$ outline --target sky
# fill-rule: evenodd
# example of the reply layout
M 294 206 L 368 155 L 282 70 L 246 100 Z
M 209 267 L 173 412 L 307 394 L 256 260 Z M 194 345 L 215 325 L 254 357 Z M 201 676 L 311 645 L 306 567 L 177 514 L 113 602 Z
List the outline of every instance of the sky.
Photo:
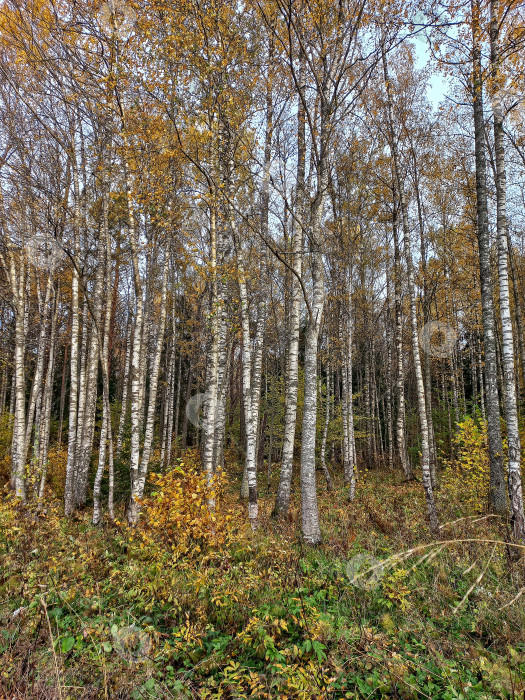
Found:
M 440 103 L 444 100 L 447 89 L 446 79 L 442 74 L 438 73 L 431 76 L 429 80 L 429 84 L 427 92 L 427 97 L 436 110 Z M 415 39 L 414 43 L 417 60 L 416 65 L 419 69 L 426 67 L 430 60 L 430 56 L 426 39 L 421 37 Z

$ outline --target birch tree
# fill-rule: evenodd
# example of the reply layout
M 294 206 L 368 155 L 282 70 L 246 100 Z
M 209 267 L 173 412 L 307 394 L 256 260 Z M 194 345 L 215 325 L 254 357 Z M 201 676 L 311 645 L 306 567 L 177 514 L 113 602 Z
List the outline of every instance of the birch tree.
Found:
M 504 133 L 504 110 L 501 92 L 501 67 L 500 36 L 502 21 L 502 9 L 498 0 L 491 0 L 490 37 L 490 61 L 491 65 L 493 122 L 495 153 L 495 173 L 497 216 L 498 266 L 499 295 L 502 332 L 502 346 L 504 381 L 504 389 L 503 393 L 507 428 L 508 456 L 508 485 L 510 500 L 511 521 L 514 535 L 519 541 L 525 539 L 525 520 L 521 476 L 521 452 L 516 391 L 515 348 L 510 302 L 508 264 L 508 226 L 506 200 L 506 179 Z M 475 98 L 480 96 L 479 91 Z

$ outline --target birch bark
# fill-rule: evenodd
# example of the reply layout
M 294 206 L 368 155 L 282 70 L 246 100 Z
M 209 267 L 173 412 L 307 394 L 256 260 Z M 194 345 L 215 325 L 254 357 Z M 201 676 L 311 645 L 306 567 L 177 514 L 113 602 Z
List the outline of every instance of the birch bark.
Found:
M 506 177 L 504 144 L 503 107 L 499 92 L 500 49 L 499 44 L 500 11 L 499 0 L 491 0 L 491 22 L 490 26 L 491 64 L 494 91 L 493 106 L 496 182 L 499 294 L 502 331 L 502 354 L 504 390 L 504 402 L 507 427 L 508 455 L 508 484 L 511 519 L 514 537 L 519 540 L 525 540 L 525 519 L 521 475 L 521 449 L 518 418 L 514 356 L 514 343 L 509 288 L 508 261 L 508 223 L 506 207 Z
M 46 373 L 43 401 L 40 444 L 38 464 L 39 468 L 40 480 L 37 497 L 40 506 L 43 500 L 47 470 L 50 432 L 52 399 L 55 362 L 57 327 L 57 322 L 59 306 L 58 299 L 58 293 L 56 290 L 53 295 L 54 307 L 52 311 L 48 361 Z
M 327 485 L 327 491 L 331 492 L 333 488 L 332 480 L 326 462 L 326 451 L 328 430 L 330 421 L 331 393 L 331 371 L 330 362 L 328 362 L 326 372 L 326 390 L 325 417 L 320 452 L 321 469 L 325 477 Z M 322 384 L 320 381 L 319 392 L 320 397 L 322 397 Z
M 487 418 L 489 445 L 490 475 L 490 506 L 495 513 L 502 514 L 506 512 L 506 500 L 499 404 L 498 380 L 493 293 L 491 270 L 485 142 L 483 99 L 483 85 L 480 38 L 480 9 L 478 0 L 471 0 L 472 26 L 472 81 L 475 148 L 477 218 L 478 240 L 481 287 L 483 334 L 485 369 L 484 373 L 486 398 L 485 403 Z
M 85 327 L 90 329 L 88 344 L 86 366 L 86 382 L 85 405 L 83 413 L 83 420 L 78 449 L 78 471 L 75 486 L 75 499 L 78 506 L 86 503 L 88 482 L 93 446 L 97 394 L 99 355 L 98 337 L 101 319 L 105 262 L 106 239 L 100 234 L 97 244 L 97 256 L 95 280 L 93 291 L 93 303 L 90 307 L 90 318 L 86 322 Z M 106 308 L 111 309 L 111 300 L 108 293 L 106 300 Z
M 137 523 L 140 512 L 140 500 L 143 495 L 153 441 L 158 383 L 160 364 L 164 340 L 167 310 L 167 289 L 168 269 L 170 260 L 168 252 L 166 252 L 163 268 L 158 325 L 157 337 L 151 370 L 148 405 L 145 426 L 144 442 L 140 466 L 136 473 L 132 475 L 130 504 L 128 511 L 128 522 L 133 525 Z
M 18 264 L 18 275 L 15 266 L 15 258 L 11 250 L 9 265 L 15 312 L 15 346 L 14 369 L 14 393 L 15 397 L 12 451 L 12 462 L 11 485 L 17 498 L 25 503 L 26 497 L 24 449 L 25 443 L 26 413 L 25 408 L 25 360 L 26 338 L 25 310 L 26 302 L 26 261 L 20 260 Z
M 257 529 L 258 521 L 257 480 L 256 443 L 252 387 L 252 355 L 248 297 L 242 256 L 241 243 L 238 236 L 235 236 L 237 260 L 239 292 L 241 308 L 242 345 L 242 376 L 243 400 L 246 440 L 246 452 L 245 469 L 248 488 L 248 514 L 250 523 L 253 530 Z
M 78 374 L 79 350 L 79 280 L 77 266 L 73 264 L 72 277 L 71 300 L 71 336 L 70 369 L 69 409 L 68 432 L 68 447 L 64 501 L 65 512 L 66 516 L 72 513 L 74 506 L 74 501 L 76 470 L 77 425 L 79 382 Z M 79 260 L 79 233 L 80 215 L 78 171 L 75 163 L 73 169 L 74 197 L 74 248 L 75 260 Z
M 222 312 L 222 304 L 219 298 L 218 271 L 217 228 L 217 213 L 215 203 L 210 205 L 210 264 L 211 272 L 210 321 L 211 340 L 207 358 L 206 377 L 206 394 L 204 409 L 202 459 L 203 467 L 207 480 L 208 488 L 211 489 L 215 468 L 213 459 L 214 455 L 215 431 L 217 413 L 218 393 L 219 352 L 220 340 L 220 323 Z M 215 502 L 211 494 L 207 500 L 211 509 L 215 508 Z
M 292 256 L 293 273 L 290 277 L 289 318 L 287 357 L 285 383 L 285 407 L 283 443 L 280 476 L 276 500 L 273 512 L 274 516 L 285 517 L 288 513 L 291 490 L 297 411 L 299 376 L 299 343 L 301 300 L 302 293 L 299 281 L 302 274 L 305 204 L 306 119 L 304 103 L 305 80 L 304 75 L 304 57 L 301 55 L 298 76 L 298 90 L 299 94 L 297 118 L 297 149 L 296 202 L 293 225 Z
M 417 315 L 417 307 L 411 249 L 410 244 L 410 230 L 403 183 L 401 175 L 397 142 L 394 130 L 393 111 L 393 104 L 386 55 L 383 49 L 382 57 L 384 78 L 387 95 L 387 113 L 390 137 L 390 145 L 402 219 L 405 259 L 407 270 L 407 282 L 409 295 L 411 328 L 412 332 L 412 345 L 421 435 L 421 464 L 423 485 L 426 498 L 427 512 L 431 532 L 436 535 L 439 530 L 439 523 L 434 498 L 430 465 L 430 453 L 428 424 L 426 410 L 425 388 L 419 349 L 419 333 Z
M 125 167 L 126 187 L 126 194 L 129 234 L 132 261 L 135 296 L 135 319 L 131 366 L 131 388 L 130 393 L 131 413 L 131 436 L 130 469 L 131 495 L 139 475 L 142 402 L 143 378 L 141 371 L 143 365 L 142 354 L 145 346 L 142 341 L 144 328 L 144 312 L 143 289 L 140 271 L 138 249 L 138 245 L 132 196 L 131 178 L 128 163 Z M 138 512 L 138 504 L 134 503 L 132 494 L 129 500 L 127 512 L 128 522 L 133 526 L 135 516 Z
M 107 196 L 103 194 L 103 228 L 106 254 L 105 259 L 105 281 L 106 303 L 102 333 L 100 331 L 100 321 L 95 327 L 98 337 L 97 345 L 102 372 L 103 388 L 103 404 L 102 423 L 100 437 L 98 463 L 93 489 L 93 514 L 92 521 L 95 526 L 101 523 L 101 511 L 100 498 L 101 486 L 106 460 L 106 453 L 108 453 L 109 461 L 108 515 L 110 521 L 114 521 L 114 459 L 113 440 L 111 420 L 111 408 L 109 398 L 109 356 L 111 324 L 113 307 L 111 303 L 111 239 L 109 229 L 108 217 Z
M 321 541 L 321 535 L 317 500 L 316 477 L 317 380 L 317 361 L 318 341 L 325 301 L 325 288 L 323 250 L 324 235 L 322 230 L 325 207 L 329 183 L 328 155 L 330 127 L 330 107 L 322 94 L 320 100 L 320 127 L 319 148 L 317 164 L 317 185 L 315 197 L 311 206 L 310 252 L 312 284 L 312 298 L 305 336 L 304 383 L 304 405 L 302 427 L 301 460 L 301 504 L 302 534 L 306 544 L 315 545 Z
M 46 286 L 45 296 L 43 299 L 40 290 L 40 286 L 37 279 L 37 286 L 39 301 L 40 329 L 37 350 L 37 359 L 32 383 L 27 411 L 25 427 L 25 436 L 20 459 L 26 465 L 33 427 L 39 432 L 40 428 L 38 418 L 37 406 L 41 398 L 43 386 L 44 370 L 44 366 L 46 351 L 48 328 L 48 321 L 52 291 L 52 281 L 51 276 L 48 276 Z
M 396 434 L 399 457 L 402 469 L 407 480 L 411 480 L 413 476 L 406 449 L 405 430 L 406 413 L 405 408 L 405 391 L 404 386 L 405 382 L 403 338 L 403 329 L 401 279 L 401 259 L 398 239 L 397 222 L 394 217 L 393 226 L 394 252 L 394 294 L 395 316 L 395 337 L 397 368 L 396 377 L 397 412 L 396 419 Z
M 122 451 L 125 425 L 127 416 L 129 400 L 128 398 L 130 385 L 131 354 L 133 345 L 133 317 L 130 309 L 128 316 L 126 339 L 126 345 L 124 369 L 123 380 L 121 406 L 121 410 L 120 414 L 115 453 L 116 459 L 119 459 Z

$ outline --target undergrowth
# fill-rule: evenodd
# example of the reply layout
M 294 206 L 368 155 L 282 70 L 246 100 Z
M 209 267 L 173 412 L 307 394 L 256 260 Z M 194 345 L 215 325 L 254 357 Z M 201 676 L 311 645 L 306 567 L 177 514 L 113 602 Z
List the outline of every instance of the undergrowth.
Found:
M 41 514 L 23 511 L 6 497 L 0 506 L 0 695 L 11 698 L 334 698 L 522 698 L 525 690 L 525 613 L 519 593 L 524 584 L 523 567 L 514 549 L 496 543 L 507 539 L 506 525 L 492 518 L 469 517 L 442 528 L 442 544 L 433 543 L 426 528 L 424 499 L 420 483 L 403 483 L 397 474 L 371 469 L 360 479 L 356 501 L 349 505 L 342 482 L 329 497 L 320 493 L 324 543 L 316 549 L 304 549 L 298 535 L 298 493 L 286 523 L 270 520 L 271 498 L 261 498 L 262 524 L 255 534 L 246 527 L 245 508 L 227 474 L 216 485 L 217 510 L 211 522 L 201 475 L 195 467 L 197 456 L 190 453 L 182 465 L 152 479 L 152 490 L 143 504 L 142 524 L 132 532 L 120 523 L 102 529 L 91 526 L 88 511 L 65 520 L 60 502 L 49 497 Z M 458 516 L 441 498 L 441 521 Z

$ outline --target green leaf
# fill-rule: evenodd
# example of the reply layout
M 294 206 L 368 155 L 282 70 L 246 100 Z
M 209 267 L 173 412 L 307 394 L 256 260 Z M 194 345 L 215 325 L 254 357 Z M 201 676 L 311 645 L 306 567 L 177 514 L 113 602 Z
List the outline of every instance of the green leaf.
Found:
M 103 642 L 102 646 L 104 650 L 104 651 L 108 653 L 112 651 L 113 648 L 110 642 L 106 641 L 107 642 Z
M 62 640 L 61 645 L 61 649 L 62 653 L 67 653 L 74 647 L 75 643 L 75 637 L 71 636 L 69 636 L 63 639 Z
M 317 657 L 318 661 L 322 661 L 326 659 L 326 655 L 323 650 L 327 647 L 320 642 L 315 640 L 312 643 L 312 645 L 313 649 Z

